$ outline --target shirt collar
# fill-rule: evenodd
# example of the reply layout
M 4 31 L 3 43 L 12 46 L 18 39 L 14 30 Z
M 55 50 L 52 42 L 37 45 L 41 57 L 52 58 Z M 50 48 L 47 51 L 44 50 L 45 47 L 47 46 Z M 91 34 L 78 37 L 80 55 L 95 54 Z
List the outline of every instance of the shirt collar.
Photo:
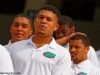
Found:
M 91 65 L 90 61 L 88 59 L 78 64 L 72 64 L 75 66 L 79 68 L 84 67 L 82 66 L 86 67 L 88 64 L 88 66 Z
M 49 47 L 52 48 L 56 48 L 57 46 L 57 44 L 54 38 L 52 36 L 52 41 L 50 43 Z
M 52 40 L 49 45 L 49 48 L 53 49 L 56 48 L 57 43 L 56 42 L 54 38 L 52 36 Z M 28 43 L 33 45 L 34 47 L 35 45 L 32 41 L 32 37 L 35 35 L 31 36 L 29 39 L 29 42 Z
M 33 35 L 27 40 L 29 41 L 28 44 L 30 44 L 34 46 L 36 45 L 32 42 L 32 39 Z
M 65 48 L 69 47 L 69 43 L 66 44 L 62 46 L 66 47 Z
M 12 45 L 13 43 L 12 44 L 11 40 L 9 40 L 8 45 Z

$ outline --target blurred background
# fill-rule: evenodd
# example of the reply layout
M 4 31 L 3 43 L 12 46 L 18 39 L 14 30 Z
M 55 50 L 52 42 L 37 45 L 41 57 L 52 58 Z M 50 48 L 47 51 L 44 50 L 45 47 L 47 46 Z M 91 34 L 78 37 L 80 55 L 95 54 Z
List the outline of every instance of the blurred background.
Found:
M 0 32 L 1 36 L 0 37 L 0 43 L 4 45 L 5 44 L 7 44 L 9 39 L 10 39 L 10 25 L 12 20 L 15 15 L 20 13 L 24 13 L 28 15 L 32 18 L 34 18 L 35 15 L 37 10 L 42 6 L 46 4 L 50 4 L 56 6 L 58 8 L 62 15 L 67 15 L 71 17 L 75 21 L 76 25 L 77 31 L 79 31 L 83 32 L 87 34 L 91 41 L 92 46 L 97 50 L 100 49 L 100 28 L 99 30 L 100 26 L 100 0 L 1 0 L 0 5 Z

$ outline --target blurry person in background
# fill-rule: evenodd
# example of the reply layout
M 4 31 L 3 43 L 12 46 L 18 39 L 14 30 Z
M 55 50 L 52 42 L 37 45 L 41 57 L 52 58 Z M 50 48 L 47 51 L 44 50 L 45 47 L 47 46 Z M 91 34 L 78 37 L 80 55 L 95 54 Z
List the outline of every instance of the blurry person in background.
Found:
M 86 34 L 79 32 L 76 31 L 75 23 L 74 22 L 71 17 L 64 15 L 62 15 L 59 22 L 59 26 L 58 30 L 54 32 L 54 36 L 56 40 L 56 42 L 64 47 L 68 50 L 69 50 L 69 41 L 72 36 L 77 34 L 81 34 L 86 35 Z M 90 45 L 90 49 L 88 53 L 87 52 L 87 56 L 92 64 L 98 66 L 99 64 L 97 56 L 95 51 L 93 47 L 91 46 Z
M 88 37 L 84 35 L 80 34 L 75 34 L 77 35 L 74 35 L 70 38 L 69 43 L 69 49 L 71 56 L 72 63 L 72 67 L 73 71 L 72 70 L 72 75 L 100 75 L 100 68 L 99 68 L 92 64 L 91 63 L 87 56 L 88 53 L 90 49 L 89 50 L 90 46 L 90 41 Z
M 12 44 L 12 43 L 23 40 L 30 39 L 28 38 L 32 35 L 33 31 L 33 25 L 32 21 L 27 15 L 23 14 L 19 14 L 15 16 L 11 24 L 10 28 L 11 38 L 8 43 L 8 44 L 4 46 L 7 48 L 9 48 Z

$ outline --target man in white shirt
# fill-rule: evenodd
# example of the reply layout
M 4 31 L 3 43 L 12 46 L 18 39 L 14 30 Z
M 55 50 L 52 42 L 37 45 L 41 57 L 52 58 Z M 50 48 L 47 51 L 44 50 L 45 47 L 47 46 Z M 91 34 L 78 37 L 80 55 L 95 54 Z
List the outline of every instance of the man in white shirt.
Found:
M 9 53 L 1 44 L 0 47 L 0 75 L 10 75 L 14 74 L 12 61 Z
M 69 49 L 71 56 L 72 63 L 72 67 L 73 71 L 72 70 L 72 75 L 100 75 L 100 68 L 99 68 L 92 64 L 91 63 L 87 56 L 87 54 L 89 50 L 90 46 L 89 48 L 90 44 L 90 41 L 88 37 L 84 35 L 80 34 L 77 34 L 75 35 L 70 38 L 69 45 Z
M 59 20 L 59 25 L 60 25 L 58 29 L 54 34 L 55 37 L 58 44 L 62 45 L 64 47 L 68 50 L 69 50 L 69 43 L 68 45 L 69 40 L 71 37 L 72 36 L 76 34 L 83 34 L 80 32 L 75 32 L 76 28 L 75 30 L 75 25 L 72 19 L 68 16 L 62 15 L 60 21 Z M 93 47 L 91 46 L 90 45 L 90 49 L 87 55 L 89 59 L 92 64 L 98 66 L 99 64 L 96 53 Z
M 60 17 L 60 13 L 57 8 L 56 8 L 52 6 L 45 6 L 41 8 L 40 8 L 38 12 L 34 21 L 35 34 L 28 40 L 25 40 L 17 42 L 13 44 L 10 51 L 12 58 L 15 72 L 20 72 L 21 74 L 22 75 L 72 75 L 70 74 L 71 72 L 71 60 L 69 51 L 67 51 L 62 47 L 56 43 L 54 39 L 52 38 L 53 32 L 57 30 L 59 26 L 58 21 Z
M 33 26 L 32 21 L 27 15 L 23 14 L 19 14 L 15 16 L 12 22 L 10 29 L 11 34 L 11 38 L 7 45 L 4 46 L 7 48 L 9 48 L 12 44 L 13 43 L 19 41 L 28 39 L 32 34 L 33 30 L 32 24 Z

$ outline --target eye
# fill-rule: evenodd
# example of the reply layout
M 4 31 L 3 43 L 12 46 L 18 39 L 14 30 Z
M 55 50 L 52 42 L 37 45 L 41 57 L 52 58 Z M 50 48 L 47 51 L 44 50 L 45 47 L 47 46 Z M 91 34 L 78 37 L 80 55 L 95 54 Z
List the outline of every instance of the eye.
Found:
M 13 23 L 15 24 L 12 26 L 17 27 L 19 26 L 19 23 Z
M 42 20 L 44 17 L 42 16 L 37 17 Z
M 48 17 L 47 20 L 48 21 L 52 21 L 52 19 Z
M 69 46 L 69 49 L 72 49 L 72 46 Z
M 81 47 L 77 46 L 74 48 L 78 49 Z
M 28 25 L 27 24 L 23 24 L 22 27 L 24 28 L 28 28 Z

